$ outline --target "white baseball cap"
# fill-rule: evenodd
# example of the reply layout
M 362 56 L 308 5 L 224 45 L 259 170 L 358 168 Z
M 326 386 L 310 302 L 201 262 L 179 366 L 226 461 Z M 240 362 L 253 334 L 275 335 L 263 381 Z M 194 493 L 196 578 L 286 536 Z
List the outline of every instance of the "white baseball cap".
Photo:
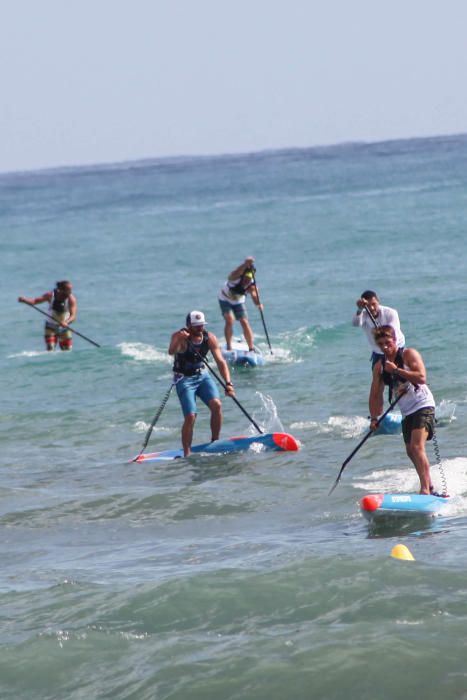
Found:
M 186 320 L 187 325 L 196 326 L 206 325 L 205 317 L 203 312 L 197 310 L 193 310 L 187 315 Z

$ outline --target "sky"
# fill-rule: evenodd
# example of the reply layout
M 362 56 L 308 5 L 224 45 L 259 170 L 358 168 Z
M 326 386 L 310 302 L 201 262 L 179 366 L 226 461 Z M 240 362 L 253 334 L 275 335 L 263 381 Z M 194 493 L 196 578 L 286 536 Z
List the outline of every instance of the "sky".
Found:
M 467 41 L 467 1 L 455 0 L 243 0 L 0 0 L 0 172 L 174 156 L 251 152 L 269 149 L 462 133 L 467 132 Z

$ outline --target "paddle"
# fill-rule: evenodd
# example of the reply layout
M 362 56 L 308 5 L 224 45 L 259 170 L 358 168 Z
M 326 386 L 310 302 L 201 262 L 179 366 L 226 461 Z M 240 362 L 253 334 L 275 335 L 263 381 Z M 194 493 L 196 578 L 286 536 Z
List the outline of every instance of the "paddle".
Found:
M 371 320 L 376 328 L 380 327 L 379 326 L 379 323 L 378 323 L 370 310 L 366 305 L 365 307 L 364 307 Z
M 131 461 L 136 462 L 139 456 L 143 453 L 148 444 L 151 434 L 161 414 L 166 405 L 169 398 L 172 390 L 175 385 L 175 382 L 172 382 L 163 399 L 160 406 L 153 419 L 146 433 L 145 439 L 143 445 L 139 454 Z
M 97 343 L 79 332 L 70 326 L 65 325 L 57 320 L 49 314 L 38 308 L 33 304 L 27 301 L 21 302 L 35 309 L 38 312 L 44 315 L 53 321 L 57 324 L 69 330 L 95 346 L 100 348 L 101 346 Z
M 271 354 L 273 354 L 273 352 L 268 333 L 263 312 L 260 306 L 261 302 L 260 301 L 259 293 L 255 277 L 255 268 L 251 268 L 253 285 L 255 285 L 258 302 L 258 306 L 260 313 L 264 330 Z
M 331 495 L 337 486 L 340 480 L 342 473 L 346 466 L 357 452 L 363 445 L 366 441 L 375 431 L 370 430 L 347 458 L 342 465 L 336 480 L 328 494 L 329 497 Z M 402 392 L 389 406 L 388 408 L 377 421 L 378 426 L 382 421 L 394 407 L 403 395 L 406 392 Z
M 219 376 L 211 367 L 207 361 L 194 347 L 192 343 L 188 340 L 187 342 L 189 347 L 192 351 L 205 365 L 211 373 L 225 390 L 227 387 L 223 380 Z M 260 434 L 264 433 L 255 421 L 249 414 L 236 398 L 235 396 L 229 396 L 237 405 L 244 414 L 248 419 L 254 426 Z

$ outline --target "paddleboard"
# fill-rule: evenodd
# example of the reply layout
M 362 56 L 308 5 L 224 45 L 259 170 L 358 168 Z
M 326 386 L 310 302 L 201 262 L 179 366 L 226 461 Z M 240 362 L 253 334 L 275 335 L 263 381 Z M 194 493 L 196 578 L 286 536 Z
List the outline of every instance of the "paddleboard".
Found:
M 292 435 L 285 433 L 269 433 L 253 436 L 244 436 L 232 437 L 198 445 L 192 446 L 192 453 L 219 454 L 234 452 L 238 452 L 247 450 L 254 445 L 258 445 L 267 450 L 278 451 L 295 451 L 299 450 L 300 446 L 298 442 Z M 144 454 L 138 456 L 131 461 L 140 462 L 160 462 L 169 461 L 183 457 L 183 449 L 173 449 L 159 452 Z
M 379 519 L 396 517 L 401 518 L 426 516 L 424 517 L 433 517 L 439 514 L 450 498 L 440 496 L 403 493 L 388 493 L 386 494 L 369 494 L 363 497 L 360 501 L 361 512 L 368 520 L 373 521 Z
M 389 412 L 383 419 L 374 434 L 375 435 L 400 434 L 402 430 L 401 424 L 402 422 L 402 415 L 397 412 Z
M 228 351 L 225 343 L 221 348 L 222 355 L 227 362 L 233 365 L 242 366 L 261 366 L 265 364 L 265 358 L 259 349 L 256 348 L 252 351 L 249 350 L 247 344 L 241 340 L 236 340 L 232 342 L 232 349 Z

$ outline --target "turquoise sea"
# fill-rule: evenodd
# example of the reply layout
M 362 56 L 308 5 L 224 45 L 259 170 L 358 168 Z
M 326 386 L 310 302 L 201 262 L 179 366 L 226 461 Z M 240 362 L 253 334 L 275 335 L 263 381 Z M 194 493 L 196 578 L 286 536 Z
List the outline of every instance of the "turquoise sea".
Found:
M 4 700 L 260 700 L 307 699 L 404 700 L 415 695 L 431 700 L 467 699 L 466 641 L 467 607 L 467 361 L 465 220 L 467 205 L 467 136 L 455 136 L 200 158 L 178 158 L 0 175 L 1 330 L 0 501 L 0 697 Z M 221 456 L 199 456 L 162 465 L 131 463 L 171 381 L 167 343 L 192 308 L 202 309 L 219 339 L 223 331 L 216 295 L 227 274 L 248 255 L 255 256 L 261 298 L 274 353 L 264 368 L 233 370 L 238 400 L 264 429 L 290 431 L 303 444 L 300 453 L 251 452 Z M 350 324 L 357 297 L 366 288 L 376 289 L 383 303 L 398 309 L 408 344 L 422 352 L 439 409 L 438 442 L 451 499 L 442 518 L 373 531 L 359 513 L 358 499 L 368 492 L 416 490 L 417 480 L 399 436 L 372 437 L 350 461 L 334 494 L 327 496 L 342 464 L 368 430 L 369 350 L 363 332 Z M 42 338 L 43 316 L 16 301 L 19 295 L 37 296 L 65 277 L 71 279 L 78 302 L 77 330 L 101 344 L 100 350 L 76 336 L 72 353 L 45 353 Z M 150 450 L 179 446 L 181 414 L 174 392 L 151 435 Z M 223 436 L 255 433 L 233 401 L 225 398 Z M 258 312 L 249 301 L 249 313 L 259 347 L 269 352 Z M 209 439 L 209 413 L 200 407 L 195 442 Z M 416 561 L 401 561 L 389 555 L 398 542 L 408 546 Z M 441 481 L 430 444 L 435 485 Z

